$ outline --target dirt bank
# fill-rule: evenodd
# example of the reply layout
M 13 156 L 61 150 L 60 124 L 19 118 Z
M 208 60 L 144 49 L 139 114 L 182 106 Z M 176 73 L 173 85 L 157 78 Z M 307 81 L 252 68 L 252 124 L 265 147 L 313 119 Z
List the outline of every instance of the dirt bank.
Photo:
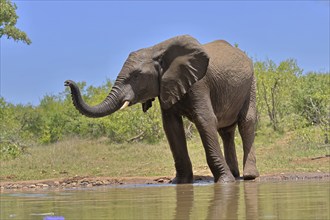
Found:
M 171 183 L 171 177 L 117 177 L 119 178 L 111 177 L 74 177 L 70 178 L 38 180 L 7 182 L 4 181 L 0 183 L 1 192 L 12 190 L 41 190 L 54 189 L 77 188 L 87 188 L 112 185 L 112 186 L 128 184 L 166 184 Z M 289 181 L 302 181 L 319 180 L 323 180 L 330 181 L 330 173 L 321 173 L 318 172 L 314 173 L 288 173 L 274 174 L 264 175 L 252 181 L 259 182 L 266 182 Z M 195 182 L 213 182 L 213 177 L 209 176 L 195 176 Z

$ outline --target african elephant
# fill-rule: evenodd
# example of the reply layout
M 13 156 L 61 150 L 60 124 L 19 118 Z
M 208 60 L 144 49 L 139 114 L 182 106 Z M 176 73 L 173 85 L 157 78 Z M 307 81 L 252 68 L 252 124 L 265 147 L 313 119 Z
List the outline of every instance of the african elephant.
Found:
M 253 144 L 255 135 L 256 109 L 256 84 L 251 60 L 239 49 L 222 40 L 216 41 L 202 45 L 195 39 L 188 35 L 183 35 L 172 38 L 153 46 L 130 53 L 121 70 L 108 96 L 99 104 L 95 106 L 89 106 L 83 100 L 76 84 L 70 80 L 65 81 L 65 86 L 70 86 L 73 103 L 77 110 L 82 114 L 89 117 L 101 117 L 109 115 L 118 110 L 137 103 L 142 103 L 142 108 L 145 113 L 152 105 L 152 101 L 158 96 L 161 107 L 163 126 L 174 159 L 176 175 L 172 183 L 192 183 L 193 179 L 192 165 L 188 153 L 182 117 L 186 117 L 195 124 L 201 138 L 206 154 L 207 162 L 216 182 L 223 182 L 234 181 L 236 177 L 240 177 L 234 142 L 235 129 L 237 124 L 242 139 L 244 153 L 243 164 L 244 168 L 243 173 L 244 179 L 253 179 L 259 176 L 256 166 L 255 150 Z M 221 137 L 224 145 L 224 157 L 220 148 L 218 133 Z

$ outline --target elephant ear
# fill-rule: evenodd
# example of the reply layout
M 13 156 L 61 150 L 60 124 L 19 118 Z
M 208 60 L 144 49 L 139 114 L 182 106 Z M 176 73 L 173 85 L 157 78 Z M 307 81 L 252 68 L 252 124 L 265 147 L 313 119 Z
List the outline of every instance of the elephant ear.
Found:
M 167 109 L 180 100 L 189 90 L 192 85 L 205 76 L 209 62 L 209 58 L 199 42 L 190 36 L 185 35 L 174 38 L 169 44 L 169 45 L 161 59 L 161 65 L 163 69 L 164 73 L 161 79 L 160 88 L 160 99 L 162 106 L 162 108 Z

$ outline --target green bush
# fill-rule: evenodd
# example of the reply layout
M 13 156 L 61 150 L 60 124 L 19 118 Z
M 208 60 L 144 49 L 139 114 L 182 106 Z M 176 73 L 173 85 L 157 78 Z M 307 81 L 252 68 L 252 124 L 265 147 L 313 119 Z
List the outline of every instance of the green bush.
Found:
M 7 141 L 2 140 L 0 143 L 0 159 L 5 160 L 9 159 L 13 159 L 19 156 L 23 151 L 23 149 L 21 145 L 13 142 Z
M 38 106 L 26 105 L 13 105 L 0 97 L 0 117 L 1 121 L 0 132 L 0 158 L 14 158 L 21 154 L 26 146 L 52 143 L 73 137 L 98 139 L 106 137 L 111 142 L 119 143 L 128 142 L 138 142 L 157 143 L 165 138 L 162 126 L 160 106 L 157 100 L 153 102 L 153 107 L 149 109 L 147 113 L 142 112 L 140 103 L 106 117 L 96 119 L 84 117 L 73 106 L 69 90 L 67 87 L 63 92 L 57 95 L 45 95 Z M 257 80 L 257 108 L 258 114 L 257 135 L 264 135 L 271 129 L 277 132 L 293 132 L 295 137 L 307 142 L 320 143 L 328 143 L 329 138 L 330 94 L 329 84 L 330 78 L 329 73 L 313 73 L 303 74 L 294 59 L 288 59 L 277 65 L 273 61 L 255 62 L 255 72 Z M 107 80 L 104 84 L 98 87 L 92 86 L 87 87 L 85 82 L 78 83 L 85 101 L 92 106 L 101 102 L 108 94 L 112 86 L 111 80 Z M 184 119 L 187 137 L 190 138 L 198 134 L 195 129 L 190 122 Z

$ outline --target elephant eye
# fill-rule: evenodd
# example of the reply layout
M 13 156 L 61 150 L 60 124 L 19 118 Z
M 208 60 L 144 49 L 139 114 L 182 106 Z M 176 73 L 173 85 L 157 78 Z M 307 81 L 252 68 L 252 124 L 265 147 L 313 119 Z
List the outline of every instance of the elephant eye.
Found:
M 162 72 L 163 68 L 162 70 L 163 61 L 161 60 L 159 61 L 155 61 L 154 64 L 154 68 L 158 73 Z
M 138 78 L 139 74 L 137 71 L 136 71 L 132 73 L 131 77 L 134 81 L 135 80 Z
M 162 67 L 164 65 L 164 61 L 162 59 L 159 61 L 159 65 Z

